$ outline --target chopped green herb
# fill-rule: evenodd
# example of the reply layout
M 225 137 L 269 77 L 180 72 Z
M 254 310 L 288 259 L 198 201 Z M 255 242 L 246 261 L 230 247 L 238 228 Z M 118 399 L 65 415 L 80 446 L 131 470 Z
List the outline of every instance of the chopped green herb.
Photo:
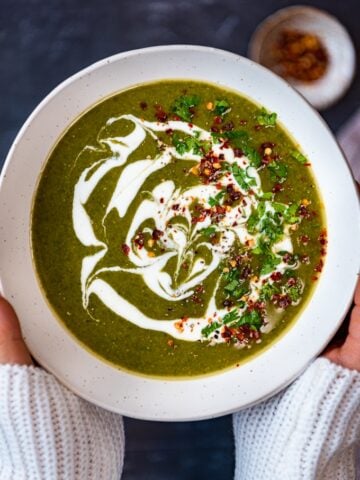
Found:
M 211 237 L 212 235 L 216 233 L 216 228 L 212 226 L 211 226 L 204 228 L 200 230 L 201 233 L 207 237 Z
M 216 197 L 210 197 L 208 201 L 208 202 L 211 207 L 215 206 L 220 205 L 221 200 L 224 196 L 226 193 L 225 189 L 219 192 L 219 193 L 214 196 Z
M 216 100 L 214 104 L 214 113 L 217 115 L 223 116 L 224 115 L 230 111 L 230 105 L 227 101 L 223 99 L 224 100 Z
M 185 121 L 190 122 L 193 116 L 193 112 L 189 110 L 196 106 L 200 103 L 200 97 L 196 95 L 192 95 L 190 96 L 181 96 L 175 100 L 172 106 L 172 111 L 178 116 Z
M 238 320 L 240 317 L 238 311 L 235 309 L 225 315 L 224 316 L 222 320 L 223 322 L 223 324 L 228 324 Z
M 262 267 L 260 273 L 262 275 L 270 274 L 281 261 L 281 258 L 278 257 L 271 252 L 269 251 L 266 255 L 264 260 L 262 264 Z
M 207 337 L 214 331 L 218 329 L 221 325 L 217 322 L 213 322 L 202 329 L 201 332 L 203 336 Z
M 179 155 L 183 155 L 188 152 L 191 152 L 196 155 L 201 155 L 205 152 L 206 153 L 210 148 L 209 142 L 203 142 L 198 139 L 198 136 L 190 136 L 181 137 L 178 133 L 174 133 L 172 137 L 172 142 L 176 150 Z
M 247 156 L 250 161 L 251 165 L 256 168 L 258 168 L 261 164 L 261 157 L 259 153 L 254 149 L 251 147 L 247 145 L 243 145 L 242 150 L 243 150 L 245 155 Z
M 301 152 L 294 150 L 291 152 L 291 156 L 299 162 L 299 163 L 304 164 L 308 163 L 308 160 Z
M 279 288 L 273 283 L 272 284 L 268 283 L 266 283 L 261 289 L 260 295 L 260 299 L 264 301 L 269 301 L 272 297 L 275 294 L 280 292 Z
M 270 177 L 272 181 L 282 183 L 286 180 L 288 173 L 288 169 L 286 164 L 278 162 L 272 162 L 268 164 L 268 169 L 270 173 Z
M 257 330 L 259 330 L 262 325 L 262 318 L 260 312 L 257 310 L 253 310 L 249 311 L 246 311 L 240 318 L 233 326 L 240 327 L 238 326 L 248 325 L 255 328 Z
M 276 124 L 277 116 L 276 112 L 270 113 L 264 108 L 262 108 L 256 115 L 256 121 L 257 121 L 259 125 L 266 126 L 275 126 Z
M 256 186 L 257 185 L 256 180 L 252 177 L 248 175 L 247 170 L 241 169 L 235 162 L 232 166 L 232 172 L 234 176 L 235 179 L 241 188 L 246 191 L 250 189 L 252 186 Z

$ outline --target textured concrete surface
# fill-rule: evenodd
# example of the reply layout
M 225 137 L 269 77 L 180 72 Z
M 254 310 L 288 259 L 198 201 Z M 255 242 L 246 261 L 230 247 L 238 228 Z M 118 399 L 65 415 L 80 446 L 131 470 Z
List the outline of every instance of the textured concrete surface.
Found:
M 179 43 L 207 45 L 225 49 L 245 55 L 249 38 L 259 22 L 277 9 L 297 3 L 287 0 L 47 0 L 0 0 L 0 109 L 0 167 L 3 162 L 14 136 L 31 111 L 50 90 L 67 77 L 82 68 L 102 58 L 121 51 L 153 45 Z M 215 420 L 174 424 L 126 420 L 127 450 L 123 480 L 172 480 L 231 479 L 233 474 L 233 443 L 230 416 Z M 358 50 L 360 43 L 359 15 L 360 7 L 358 0 L 317 0 L 299 2 L 326 9 L 339 18 L 349 30 Z M 360 83 L 358 76 L 347 94 L 339 103 L 322 114 L 335 131 L 351 114 L 360 103 Z

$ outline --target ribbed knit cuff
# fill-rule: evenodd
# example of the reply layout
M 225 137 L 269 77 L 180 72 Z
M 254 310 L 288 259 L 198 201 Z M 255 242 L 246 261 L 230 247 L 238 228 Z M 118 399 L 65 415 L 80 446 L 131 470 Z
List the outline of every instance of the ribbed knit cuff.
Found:
M 123 424 L 121 416 L 103 410 L 79 398 L 59 383 L 54 377 L 43 370 L 32 366 L 0 365 L 0 480 L 51 480 L 55 479 L 120 480 L 124 455 L 124 439 Z
M 360 373 L 343 368 L 323 358 L 319 358 L 287 389 L 269 400 L 249 409 L 237 413 L 233 417 L 236 462 L 235 479 L 240 480 L 256 479 L 271 480 L 325 479 L 350 480 L 355 478 L 354 459 L 354 444 L 360 436 Z

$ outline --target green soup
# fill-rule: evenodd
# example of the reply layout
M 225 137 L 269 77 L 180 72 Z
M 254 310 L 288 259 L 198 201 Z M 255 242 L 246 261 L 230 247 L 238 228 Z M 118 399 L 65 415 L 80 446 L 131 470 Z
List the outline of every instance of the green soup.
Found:
M 37 272 L 45 295 L 59 318 L 81 343 L 115 366 L 146 375 L 173 377 L 203 375 L 240 364 L 276 340 L 292 323 L 309 297 L 322 268 L 326 242 L 323 214 L 310 163 L 277 121 L 277 116 L 236 93 L 203 82 L 173 80 L 141 85 L 119 93 L 94 106 L 74 122 L 57 143 L 42 172 L 34 202 L 32 222 L 32 247 Z

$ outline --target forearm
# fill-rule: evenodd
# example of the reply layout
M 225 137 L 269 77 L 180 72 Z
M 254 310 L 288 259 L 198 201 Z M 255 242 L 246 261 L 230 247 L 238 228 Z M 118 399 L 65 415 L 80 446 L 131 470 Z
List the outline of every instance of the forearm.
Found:
M 354 451 L 355 443 L 360 437 L 360 373 L 345 369 L 322 358 L 315 361 L 298 380 L 287 389 L 269 400 L 249 409 L 236 413 L 233 418 L 236 454 L 235 480 L 262 479 L 281 480 L 342 479 L 346 480 L 355 479 L 354 460 Z
M 118 415 L 103 410 L 77 397 L 64 387 L 51 375 L 36 367 L 0 365 L 0 480 L 16 479 L 20 480 L 77 479 L 96 480 L 120 480 L 124 455 L 124 438 L 122 418 Z

